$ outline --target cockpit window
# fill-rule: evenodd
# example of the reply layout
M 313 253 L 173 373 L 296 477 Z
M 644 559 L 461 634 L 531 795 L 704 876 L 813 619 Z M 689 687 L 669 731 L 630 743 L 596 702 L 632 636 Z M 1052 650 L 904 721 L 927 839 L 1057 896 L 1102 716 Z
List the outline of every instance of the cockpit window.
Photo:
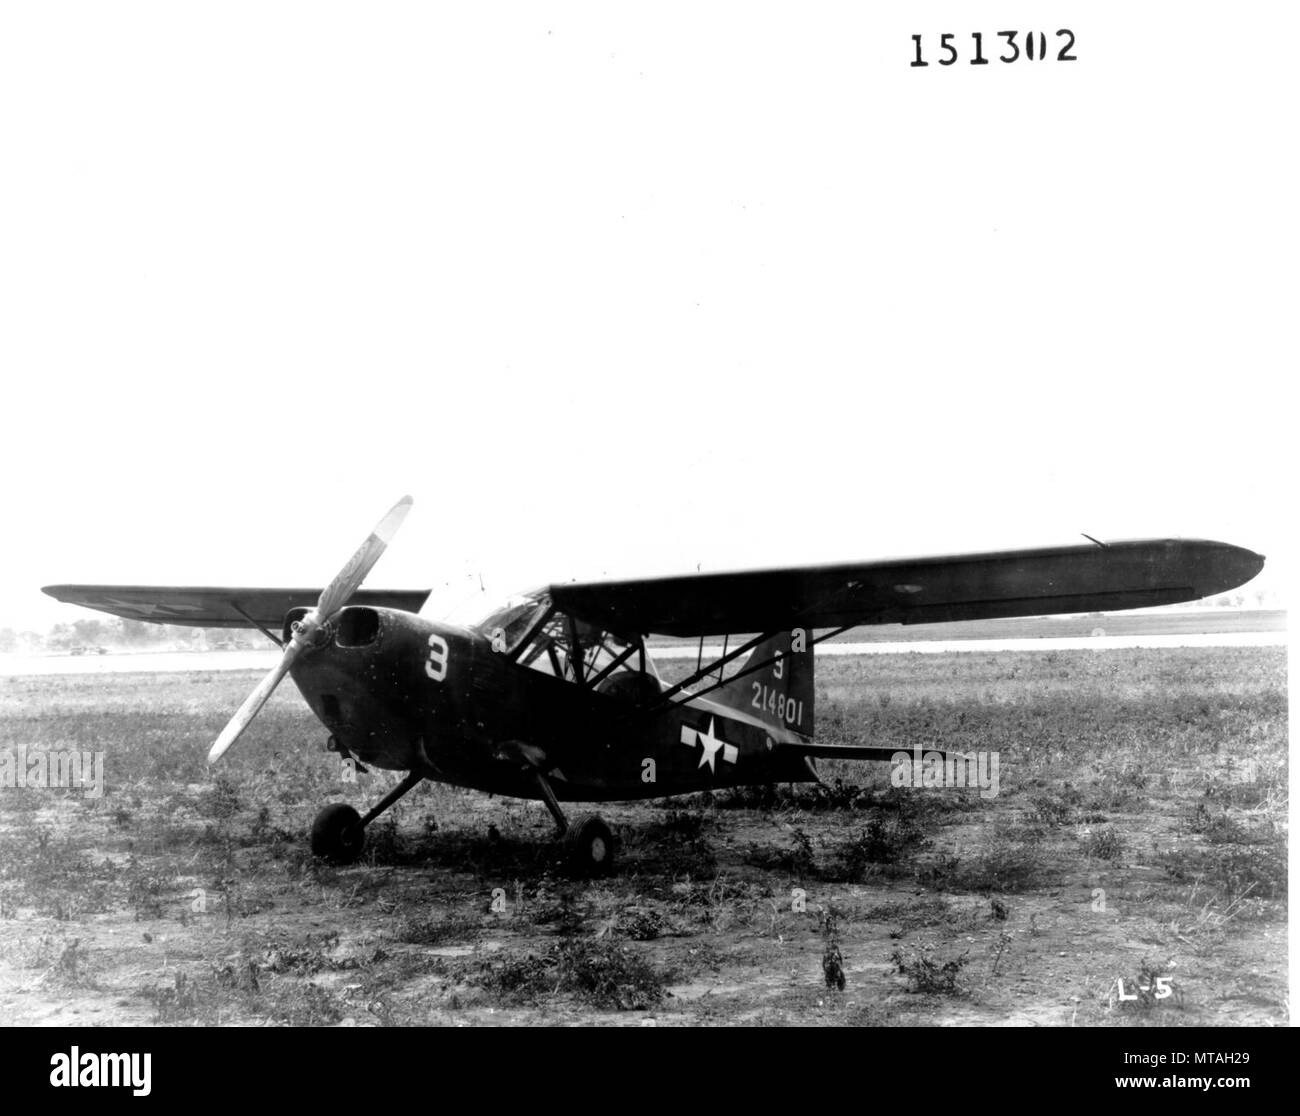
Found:
M 512 653 L 519 643 L 550 608 L 550 598 L 544 593 L 514 596 L 476 623 L 471 626 L 494 643 L 496 649 L 505 653 Z
M 653 663 L 645 654 L 641 641 L 620 636 L 555 610 L 548 592 L 543 590 L 514 596 L 469 626 L 494 643 L 494 649 L 515 659 L 522 666 L 626 700 L 644 704 L 663 688 Z
M 556 612 L 526 643 L 517 658 L 520 663 L 545 673 L 608 693 L 616 690 L 615 680 L 631 675 L 653 679 L 649 689 L 658 694 L 659 684 L 653 663 L 644 655 L 640 640 L 634 641 Z

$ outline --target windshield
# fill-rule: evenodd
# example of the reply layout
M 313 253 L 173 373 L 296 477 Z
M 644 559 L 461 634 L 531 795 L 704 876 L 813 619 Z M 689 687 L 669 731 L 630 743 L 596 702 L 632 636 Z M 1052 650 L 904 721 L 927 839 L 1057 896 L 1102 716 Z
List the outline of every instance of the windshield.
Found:
M 493 641 L 499 651 L 512 652 L 519 642 L 550 607 L 549 596 L 543 592 L 527 594 L 516 594 L 494 608 L 486 615 L 469 626 Z

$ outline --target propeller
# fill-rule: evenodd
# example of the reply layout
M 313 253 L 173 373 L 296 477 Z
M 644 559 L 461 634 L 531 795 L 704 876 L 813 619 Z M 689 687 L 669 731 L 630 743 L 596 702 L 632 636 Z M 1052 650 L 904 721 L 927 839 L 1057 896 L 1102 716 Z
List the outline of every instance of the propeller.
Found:
M 292 625 L 290 642 L 286 646 L 279 662 L 246 699 L 225 727 L 208 753 L 208 763 L 215 763 L 238 738 L 260 710 L 299 655 L 313 645 L 334 615 L 343 608 L 383 553 L 413 504 L 410 496 L 405 496 L 387 513 L 360 547 L 322 592 L 315 608 Z

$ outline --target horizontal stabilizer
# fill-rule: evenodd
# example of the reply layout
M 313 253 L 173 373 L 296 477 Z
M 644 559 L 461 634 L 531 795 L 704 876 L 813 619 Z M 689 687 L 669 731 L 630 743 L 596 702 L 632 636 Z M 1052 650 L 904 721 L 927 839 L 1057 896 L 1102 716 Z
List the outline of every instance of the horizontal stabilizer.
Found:
M 796 742 L 777 745 L 783 750 L 793 751 L 810 758 L 818 758 L 863 761 L 889 761 L 901 750 L 896 747 L 821 744 L 813 742 Z

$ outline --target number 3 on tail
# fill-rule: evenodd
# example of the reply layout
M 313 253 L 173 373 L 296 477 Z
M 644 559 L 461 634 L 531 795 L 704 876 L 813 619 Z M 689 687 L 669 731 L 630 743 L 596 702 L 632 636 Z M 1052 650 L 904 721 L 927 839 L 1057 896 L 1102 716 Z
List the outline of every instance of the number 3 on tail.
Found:
M 446 640 L 441 636 L 435 633 L 429 635 L 428 640 L 429 649 L 425 669 L 427 676 L 436 681 L 441 681 L 446 677 L 449 649 Z

